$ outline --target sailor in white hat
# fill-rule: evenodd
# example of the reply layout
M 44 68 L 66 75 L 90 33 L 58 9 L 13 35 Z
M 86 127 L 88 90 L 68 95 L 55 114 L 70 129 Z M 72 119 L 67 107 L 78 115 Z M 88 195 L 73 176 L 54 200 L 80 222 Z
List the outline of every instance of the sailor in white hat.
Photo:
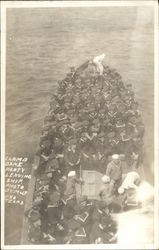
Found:
M 113 160 L 118 160 L 120 158 L 119 154 L 113 154 L 112 157 Z
M 105 184 L 110 182 L 110 177 L 106 175 L 105 174 L 102 178 L 102 182 L 105 183 Z
M 121 186 L 122 176 L 122 168 L 120 158 L 121 157 L 117 154 L 113 154 L 112 157 L 112 161 L 107 165 L 106 174 L 106 175 L 110 177 L 110 180 L 112 184 L 113 184 L 115 189 L 114 190 L 119 187 L 120 184 Z
M 68 197 L 66 198 L 72 197 L 76 197 L 76 183 L 83 184 L 83 181 L 82 180 L 77 178 L 76 171 L 70 171 L 68 174 L 68 176 L 66 185 L 66 189 L 64 193 L 64 196 Z
M 114 199 L 113 190 L 113 186 L 110 182 L 110 177 L 106 175 L 105 174 L 102 178 L 102 181 L 103 183 L 100 189 L 99 195 L 101 199 L 101 200 L 105 202 L 106 206 L 110 205 L 113 201 Z
M 121 186 L 118 188 L 118 192 L 120 195 L 124 193 L 125 189 Z
M 140 184 L 140 177 L 138 173 L 134 171 L 132 171 L 128 173 L 127 174 L 121 186 L 119 187 L 118 192 L 119 194 L 123 194 L 125 190 L 128 190 L 130 188 L 138 189 L 138 185 Z
M 68 177 L 75 177 L 76 176 L 76 172 L 75 171 L 71 171 L 68 173 Z

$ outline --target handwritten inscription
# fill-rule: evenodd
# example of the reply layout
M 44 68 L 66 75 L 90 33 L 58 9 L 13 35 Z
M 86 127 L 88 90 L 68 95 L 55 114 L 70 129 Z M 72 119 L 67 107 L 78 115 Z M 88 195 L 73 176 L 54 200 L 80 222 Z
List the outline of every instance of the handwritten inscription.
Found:
M 24 205 L 25 199 L 27 194 L 27 190 L 28 182 L 31 178 L 31 175 L 27 173 L 27 166 L 28 158 L 26 157 L 16 157 L 6 156 L 5 161 L 5 201 L 8 203 L 12 204 L 16 204 L 22 206 Z

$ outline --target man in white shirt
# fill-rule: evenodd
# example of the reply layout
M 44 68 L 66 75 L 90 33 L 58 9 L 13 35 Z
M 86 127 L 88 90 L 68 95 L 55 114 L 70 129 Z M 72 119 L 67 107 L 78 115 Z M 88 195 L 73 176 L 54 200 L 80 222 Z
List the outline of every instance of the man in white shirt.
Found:
M 97 56 L 93 59 L 93 63 L 97 66 L 97 70 L 101 76 L 102 74 L 103 76 L 103 68 L 104 70 L 102 63 L 103 60 L 105 56 L 105 54 L 101 54 L 103 55 Z
M 118 192 L 120 194 L 124 193 L 124 191 L 130 189 L 128 188 L 132 188 L 137 189 L 139 184 L 140 184 L 140 177 L 138 173 L 134 171 L 132 171 L 128 173 L 125 178 L 121 186 L 119 187 Z

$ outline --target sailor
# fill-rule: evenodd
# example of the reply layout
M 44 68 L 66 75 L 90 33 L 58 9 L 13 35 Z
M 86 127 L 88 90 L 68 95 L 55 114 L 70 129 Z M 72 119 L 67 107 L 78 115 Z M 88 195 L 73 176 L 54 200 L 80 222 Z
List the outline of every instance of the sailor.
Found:
M 51 177 L 49 185 L 49 189 L 52 190 L 59 190 L 58 185 L 57 187 L 57 183 L 58 179 L 62 176 L 62 171 L 59 169 L 55 170 L 54 170 Z
M 66 186 L 67 180 L 66 176 L 63 176 L 58 180 L 57 184 L 59 188 L 59 191 L 61 195 L 62 196 L 65 190 Z
M 97 165 L 100 172 L 105 173 L 105 165 L 107 161 L 108 153 L 108 146 L 107 139 L 104 132 L 100 132 L 97 137 L 96 146 L 97 161 Z
M 62 153 L 64 144 L 62 140 L 58 137 L 57 136 L 54 140 L 53 145 L 54 150 L 56 154 L 58 153 Z
M 116 81 L 112 82 L 111 95 L 112 99 L 119 96 L 119 92 L 116 86 L 115 87 L 115 82 Z M 112 100 L 111 99 L 111 101 L 112 101 Z
M 112 223 L 110 219 L 107 218 L 109 217 L 103 217 L 100 223 L 96 221 L 96 222 L 93 223 L 92 228 L 90 234 L 90 243 L 98 244 L 101 243 L 106 244 L 115 243 L 116 241 L 116 234 L 115 226 L 112 227 Z M 113 227 L 113 231 L 112 229 Z M 113 232 L 114 230 L 115 232 Z
M 81 88 L 81 81 L 82 81 L 80 77 L 79 77 L 74 80 L 76 81 L 74 81 L 77 88 Z
M 108 108 L 111 103 L 111 99 L 112 99 L 110 90 L 108 90 L 108 91 L 103 93 L 103 95 L 105 102 L 106 107 Z
M 32 243 L 36 244 L 37 243 L 41 240 L 42 235 L 41 230 L 41 217 L 40 213 L 39 200 L 38 202 L 34 202 L 33 205 L 32 209 L 29 211 L 27 215 L 29 223 L 28 234 L 29 239 Z
M 89 80 L 90 78 L 93 79 L 95 75 L 95 70 L 96 70 L 92 60 L 90 60 L 88 64 L 88 66 L 86 70 L 86 74 L 88 78 L 89 76 Z
M 103 71 L 104 69 L 102 63 L 103 60 L 105 56 L 105 54 L 101 54 L 103 55 L 98 56 L 93 59 L 93 61 L 97 68 L 97 72 L 99 72 L 99 75 L 103 75 Z
M 29 241 L 32 241 L 30 242 L 34 244 L 38 244 L 42 241 L 43 237 L 42 237 L 43 235 L 41 231 L 41 221 L 39 220 L 34 220 L 33 223 L 29 224 L 28 231 L 28 235 Z
M 95 144 L 97 137 L 97 132 L 96 131 L 92 131 L 94 130 L 94 126 L 90 126 L 92 127 L 88 130 L 89 131 L 85 133 L 86 138 L 87 136 L 89 146 L 89 150 L 92 150 L 92 152 L 95 152 Z
M 113 201 L 115 197 L 113 193 L 113 188 L 114 186 L 112 182 L 110 182 L 110 177 L 105 175 L 102 178 L 102 182 L 103 182 L 102 186 L 100 188 L 99 195 L 102 201 L 104 201 L 107 206 L 109 206 Z
M 72 102 L 72 106 L 74 109 L 75 110 L 79 110 L 81 105 L 80 100 L 80 95 L 77 93 L 76 93 L 73 98 Z
M 55 230 L 56 226 L 52 224 L 48 223 L 48 228 L 47 232 L 43 232 L 43 244 L 56 244 L 57 242 L 56 238 L 55 237 Z
M 42 142 L 49 139 L 49 133 L 51 129 L 51 126 L 49 125 L 45 125 L 42 129 L 40 139 L 40 144 L 42 144 Z
M 114 144 L 113 141 L 115 137 L 115 132 L 113 131 L 111 132 L 105 131 L 109 133 L 107 133 L 108 143 L 108 154 L 111 155 L 115 152 L 113 152 L 113 148 Z M 110 122 L 107 127 L 107 129 L 113 130 L 113 126 Z
M 86 221 L 88 217 L 84 214 L 83 216 L 78 214 L 75 211 L 75 215 L 67 221 L 68 228 L 68 232 L 67 241 L 69 238 L 69 242 L 72 244 L 79 244 L 86 243 L 86 231 L 84 225 L 85 224 L 81 225 Z
M 75 76 L 75 71 L 76 73 L 75 67 L 72 66 L 70 69 L 70 71 L 72 75 L 71 74 L 72 78 Z
M 73 218 L 73 217 L 75 214 L 75 210 L 74 208 L 76 204 L 76 199 L 74 203 L 72 202 L 72 203 L 68 201 L 72 201 L 70 200 L 64 198 L 66 197 L 63 197 L 62 200 L 63 204 L 61 205 L 63 205 L 62 210 L 61 221 L 65 223 L 66 224 L 68 224 L 68 221 Z M 73 202 L 74 200 L 72 199 Z
M 52 100 L 51 98 L 50 105 L 50 110 L 54 111 L 60 107 L 58 102 L 54 97 Z
M 43 186 L 41 192 L 40 191 L 41 195 L 41 200 L 42 198 L 41 203 L 40 209 L 41 219 L 41 230 L 43 231 L 47 231 L 48 219 L 47 207 L 49 202 L 49 187 L 50 186 L 47 185 Z
M 46 170 L 44 169 L 43 168 L 40 174 L 40 178 L 42 186 L 43 185 L 50 185 L 51 180 L 53 176 L 53 171 L 49 169 Z
M 71 106 L 70 104 L 70 107 L 68 111 L 67 112 L 69 122 L 70 124 L 72 120 L 73 122 L 77 120 L 77 116 L 78 117 L 75 111 L 76 106 Z M 74 120 L 75 118 L 76 120 Z
M 125 114 L 126 112 L 126 107 L 124 103 L 122 102 L 121 102 L 117 105 L 117 109 L 119 117 L 122 117 L 125 122 L 125 119 L 127 119 L 127 115 Z
M 63 240 L 63 243 L 66 244 L 72 244 L 72 241 L 74 237 L 74 231 L 71 229 L 69 229 L 66 235 Z
M 66 235 L 68 230 L 68 225 L 64 222 L 66 221 L 60 220 L 55 226 L 55 233 L 54 233 L 56 240 L 56 244 L 63 244 L 63 240 Z
M 106 113 L 104 107 L 103 109 L 100 109 L 98 115 L 98 117 L 102 123 L 105 119 L 106 115 Z
M 136 134 L 141 138 L 143 138 L 145 132 L 145 128 L 140 116 L 138 114 L 138 117 L 136 117 Z
M 88 115 L 89 117 L 90 122 L 91 121 L 97 118 L 97 113 L 94 107 L 90 107 Z
M 107 207 L 104 201 L 100 200 L 98 201 L 97 201 L 95 205 L 91 216 L 92 220 L 92 221 L 96 221 L 100 222 L 101 221 L 103 216 L 105 215 L 105 211 L 107 208 Z
M 137 172 L 133 171 L 129 172 L 128 172 L 124 180 L 121 185 L 118 189 L 118 191 L 120 194 L 125 192 L 124 191 L 130 188 L 133 188 L 138 189 L 138 187 L 140 183 L 140 176 Z
M 114 187 L 114 191 L 118 188 L 121 183 L 122 179 L 122 168 L 120 158 L 118 154 L 113 154 L 112 157 L 112 161 L 107 165 L 106 174 L 106 175 L 110 177 L 111 186 L 112 184 Z
M 86 132 L 83 130 L 85 130 L 85 126 L 84 128 L 82 123 L 81 129 L 81 133 L 79 135 L 79 142 L 80 148 L 81 148 L 83 152 L 87 152 L 89 143 L 89 141 L 86 135 Z
M 57 99 L 58 97 L 58 103 L 61 105 L 63 105 L 66 95 L 65 93 L 58 93 Z
M 123 129 L 124 131 L 126 126 L 125 124 L 121 118 L 117 119 L 117 120 L 115 125 L 117 133 L 120 134 L 122 131 L 123 133 Z
M 52 173 L 56 170 L 59 169 L 59 165 L 57 159 L 53 158 L 54 159 L 51 159 L 47 162 L 45 170 L 49 172 L 53 172 Z
M 112 121 L 113 123 L 114 119 L 116 119 L 117 115 L 117 111 L 115 105 L 109 105 L 109 109 L 108 114 L 110 121 Z
M 74 134 L 75 130 L 75 126 L 77 122 L 78 118 L 77 114 L 72 115 L 70 116 L 69 114 L 69 125 L 71 129 L 73 134 Z
M 50 128 L 48 132 L 49 132 L 48 135 L 50 139 L 50 140 L 52 143 L 55 137 L 56 137 L 57 129 L 57 122 L 55 122 L 57 121 L 53 122 L 50 124 Z
M 65 155 L 65 160 L 68 170 L 68 171 L 72 170 L 76 170 L 74 171 L 78 170 L 80 163 L 81 159 L 79 158 L 81 158 L 78 150 L 76 145 L 76 141 L 77 140 L 73 139 L 69 141 L 69 145 L 70 144 L 66 150 Z
M 108 125 L 110 123 L 110 119 L 109 119 L 108 115 L 106 115 L 104 121 L 103 119 L 103 123 L 101 123 L 101 129 L 104 131 L 102 132 L 108 133 L 109 130 Z
M 61 129 L 62 135 L 64 141 L 68 141 L 72 139 L 74 136 L 74 131 L 71 126 L 68 125 L 68 124 L 64 124 L 66 125 L 63 125 Z
M 63 201 L 66 205 L 69 201 L 69 203 L 71 202 L 73 206 L 75 202 L 76 204 L 76 183 L 82 184 L 82 180 L 77 178 L 76 173 L 75 171 L 71 171 L 68 173 L 68 177 L 66 185 L 66 189 L 64 193 L 63 200 Z
M 92 200 L 91 202 L 86 195 L 82 195 L 79 199 L 78 202 L 78 206 L 80 210 L 80 211 L 85 212 L 86 210 L 89 214 L 90 216 L 92 213 L 94 208 L 94 204 Z
M 84 109 L 79 111 L 79 116 L 78 114 L 79 120 L 84 122 L 87 121 L 88 117 L 88 109 L 86 108 Z
M 120 134 L 119 134 L 116 132 L 114 137 L 111 139 L 111 145 L 113 154 L 114 153 L 118 153 L 118 154 L 122 152 L 121 149 L 121 143 Z
M 41 156 L 42 157 L 44 161 L 48 159 L 47 156 L 49 155 L 51 148 L 51 141 L 50 140 L 46 140 L 42 142 L 40 146 L 40 150 Z
M 30 209 L 25 212 L 25 216 L 27 217 L 29 222 L 31 223 L 33 221 L 37 219 L 37 220 L 40 219 L 40 208 L 42 199 L 39 197 L 35 199 L 34 198 L 33 203 L 31 209 Z
M 57 113 L 56 118 L 57 116 L 57 121 L 62 121 L 68 119 L 67 114 L 62 111 L 64 110 L 61 110 Z
M 53 190 L 55 191 L 52 191 L 49 198 L 49 202 L 47 208 L 48 216 L 48 220 L 50 224 L 55 225 L 58 223 L 61 217 L 61 210 L 59 205 L 60 203 L 61 196 L 59 192 L 60 191 Z
M 94 119 L 92 122 L 92 123 L 91 127 L 90 127 L 93 132 L 98 133 L 100 130 L 100 121 L 97 117 L 97 119 Z
M 115 136 L 115 126 L 113 120 L 109 119 L 109 118 L 108 116 L 109 122 L 107 122 L 106 129 L 104 130 L 108 133 L 111 132 L 112 134 L 113 135 L 114 133 L 114 136 L 111 136 L 109 137 L 112 138 Z
M 47 124 L 47 122 L 55 121 L 55 115 L 54 110 L 50 109 L 47 114 L 44 120 L 44 124 Z
M 136 120 L 134 116 L 132 116 L 128 119 L 127 126 L 126 125 L 128 133 L 132 136 L 132 137 L 137 134 L 138 130 L 137 132 L 136 121 Z
M 87 244 L 89 243 L 88 240 L 87 234 L 85 228 L 81 226 L 81 227 L 78 228 L 75 232 L 74 236 L 72 240 L 72 244 Z
M 74 218 L 79 224 L 82 228 L 83 226 L 87 235 L 88 234 L 90 230 L 91 222 L 91 214 L 93 210 L 93 206 L 92 202 L 88 202 L 87 197 L 83 196 L 81 198 L 80 196 L 79 204 L 76 205 L 75 210 L 76 212 Z
M 131 154 L 133 150 L 132 138 L 130 132 L 128 135 L 128 131 L 124 130 L 120 133 L 121 143 L 121 147 L 123 151 L 122 153 L 125 153 L 127 163 L 130 165 L 131 163 Z
M 66 112 L 68 112 L 71 107 L 71 103 L 69 102 L 70 101 L 65 98 L 64 105 L 63 103 L 64 107 L 64 110 L 65 108 Z M 67 114 L 67 115 L 68 115 L 69 114 Z
M 139 105 L 137 101 L 135 101 L 131 104 L 131 108 L 134 114 L 137 112 Z
M 74 127 L 75 134 L 76 138 L 79 138 L 80 133 L 81 135 L 82 129 L 82 122 L 76 121 Z
M 116 108 L 119 106 L 117 105 L 121 103 L 120 96 L 118 95 L 116 96 L 114 96 L 111 100 L 112 104 L 116 105 Z M 117 110 L 118 112 L 118 109 Z

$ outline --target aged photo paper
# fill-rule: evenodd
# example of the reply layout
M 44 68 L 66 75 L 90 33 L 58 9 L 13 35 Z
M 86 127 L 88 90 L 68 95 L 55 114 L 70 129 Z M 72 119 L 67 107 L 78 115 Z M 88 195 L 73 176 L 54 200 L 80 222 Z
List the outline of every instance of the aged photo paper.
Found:
M 158 101 L 159 90 L 158 82 L 158 1 L 145 1 L 2 1 L 1 7 L 1 178 L 1 249 L 143 249 L 159 249 L 159 232 L 158 228 L 159 214 L 159 163 L 158 154 L 159 150 Z

